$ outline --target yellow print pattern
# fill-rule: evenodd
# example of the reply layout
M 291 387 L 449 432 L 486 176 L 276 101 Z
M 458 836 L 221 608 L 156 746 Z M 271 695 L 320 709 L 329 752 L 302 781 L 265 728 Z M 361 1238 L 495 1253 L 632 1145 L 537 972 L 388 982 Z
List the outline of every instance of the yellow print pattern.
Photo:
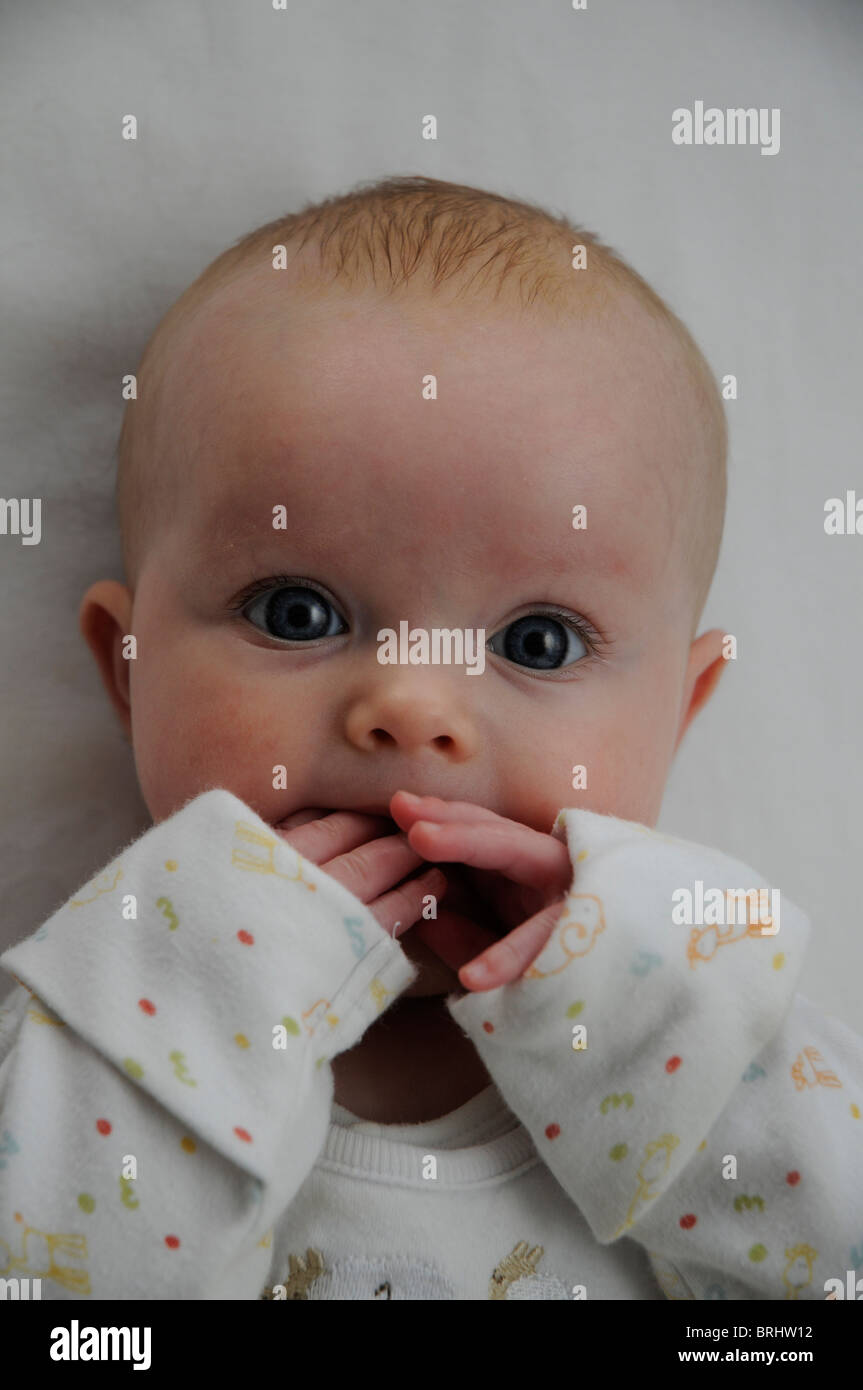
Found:
M 96 890 L 92 896 L 73 900 L 69 903 L 70 908 L 78 908 L 94 902 L 101 896 L 110 895 L 123 877 L 123 867 L 118 866 L 112 878 L 110 869 L 93 882 L 93 886 Z
M 282 839 L 262 833 L 257 827 L 245 822 L 236 822 L 235 827 L 235 844 L 232 851 L 231 864 L 243 870 L 273 875 L 291 882 L 302 882 L 309 891 L 316 891 L 316 885 L 303 878 L 304 859 Z M 276 868 L 275 853 L 277 848 L 289 849 L 296 859 L 296 872 L 292 874 L 282 872 Z
M 749 938 L 757 938 L 774 934 L 763 929 L 774 926 L 773 918 L 760 913 L 760 906 L 753 917 L 754 908 L 750 897 L 746 898 L 746 916 L 742 922 L 735 920 L 737 900 L 734 892 L 726 890 L 726 898 L 730 905 L 730 910 L 726 915 L 733 919 L 723 924 L 714 924 L 693 928 L 687 947 L 687 957 L 691 970 L 699 963 L 705 963 L 713 959 L 720 946 L 725 946 Z
M 795 1246 L 787 1248 L 785 1252 L 787 1263 L 783 1271 L 782 1280 L 786 1288 L 785 1299 L 797 1300 L 801 1290 L 810 1286 L 812 1282 L 815 1261 L 818 1257 L 818 1251 L 807 1244 L 799 1244 Z
M 831 1088 L 842 1088 L 842 1083 L 830 1068 L 821 1054 L 815 1047 L 810 1046 L 802 1048 L 791 1068 L 791 1074 L 795 1087 L 799 1091 L 820 1086 Z
M 9 1243 L 0 1238 L 0 1277 L 13 1274 L 17 1277 L 28 1276 L 33 1278 L 52 1279 L 75 1294 L 86 1295 L 92 1293 L 89 1275 L 85 1268 L 57 1262 L 61 1259 L 84 1259 L 87 1255 L 87 1238 L 81 1234 L 56 1234 L 44 1232 L 25 1223 L 21 1214 L 16 1212 L 15 1219 L 23 1228 L 20 1232 L 20 1254 L 14 1254 Z
M 606 929 L 606 923 L 602 901 L 593 894 L 572 894 L 567 900 L 566 907 L 549 940 L 538 957 L 524 973 L 523 978 L 530 979 L 545 978 L 562 973 L 574 959 L 586 956 L 593 948 L 599 935 Z
M 637 1172 L 638 1186 L 627 1213 L 626 1219 L 613 1234 L 615 1239 L 633 1225 L 641 1208 L 659 1195 L 658 1186 L 668 1171 L 673 1153 L 680 1141 L 678 1136 L 668 1133 L 648 1143 L 645 1148 L 645 1156 Z

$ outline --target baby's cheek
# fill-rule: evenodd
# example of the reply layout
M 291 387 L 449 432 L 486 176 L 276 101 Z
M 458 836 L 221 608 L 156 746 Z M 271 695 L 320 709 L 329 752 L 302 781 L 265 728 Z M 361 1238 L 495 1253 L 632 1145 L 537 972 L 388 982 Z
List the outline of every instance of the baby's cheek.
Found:
M 546 738 L 543 755 L 522 766 L 522 785 L 510 787 L 513 803 L 519 806 L 514 818 L 539 829 L 548 830 L 561 807 L 578 808 L 649 824 L 659 815 L 670 759 L 668 741 L 662 731 L 645 738 L 638 714 L 634 710 L 628 719 L 622 713 L 601 724 L 586 719 L 575 727 L 565 728 Z
M 142 793 L 154 821 L 163 820 L 187 801 L 210 787 L 225 787 L 247 803 L 261 804 L 273 796 L 273 768 L 278 764 L 297 767 L 291 749 L 285 747 L 285 728 L 276 711 L 268 711 L 265 700 L 214 673 L 188 670 L 179 680 L 176 672 L 151 683 L 144 675 L 134 684 L 132 694 L 132 729 L 136 766 Z
M 644 735 L 638 716 L 634 716 L 628 726 L 620 727 L 604 738 L 594 753 L 595 776 L 581 795 L 585 800 L 571 803 L 602 814 L 612 815 L 621 819 L 651 825 L 659 815 L 671 758 L 671 750 L 668 739 L 658 720 L 648 735 Z

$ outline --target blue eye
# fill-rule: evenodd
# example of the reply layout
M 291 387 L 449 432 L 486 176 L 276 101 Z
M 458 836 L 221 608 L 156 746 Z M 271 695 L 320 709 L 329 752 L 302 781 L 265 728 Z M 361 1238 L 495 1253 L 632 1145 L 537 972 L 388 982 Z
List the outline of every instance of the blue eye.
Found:
M 331 603 L 316 590 L 301 585 L 273 589 L 256 597 L 243 611 L 245 616 L 268 635 L 284 641 L 312 641 L 346 632 L 346 625 Z
M 551 670 L 572 664 L 588 654 L 587 646 L 573 626 L 549 615 L 533 614 L 519 619 L 502 629 L 490 639 L 487 645 L 491 651 L 517 664 L 535 670 Z

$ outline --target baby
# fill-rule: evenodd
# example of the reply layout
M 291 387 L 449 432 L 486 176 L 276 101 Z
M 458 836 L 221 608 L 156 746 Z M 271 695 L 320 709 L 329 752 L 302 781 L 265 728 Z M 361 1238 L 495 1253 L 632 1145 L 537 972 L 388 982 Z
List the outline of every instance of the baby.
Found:
M 644 281 L 592 235 L 535 207 L 429 178 L 391 179 L 260 228 L 216 260 L 170 310 L 146 349 L 120 436 L 118 494 L 127 582 L 99 581 L 83 599 L 81 625 L 128 738 L 153 827 L 1 962 L 20 983 L 0 1014 L 0 1126 L 15 1146 L 0 1175 L 0 1274 L 43 1279 L 43 1297 L 370 1299 L 819 1299 L 853 1267 L 863 1233 L 863 1044 L 796 994 L 809 924 L 789 902 L 773 918 L 733 915 L 734 891 L 759 886 L 755 873 L 719 852 L 653 833 L 674 752 L 726 666 L 723 632 L 695 634 L 716 564 L 724 513 L 726 433 L 721 399 L 693 338 Z M 730 906 L 681 926 L 672 904 L 700 882 Z

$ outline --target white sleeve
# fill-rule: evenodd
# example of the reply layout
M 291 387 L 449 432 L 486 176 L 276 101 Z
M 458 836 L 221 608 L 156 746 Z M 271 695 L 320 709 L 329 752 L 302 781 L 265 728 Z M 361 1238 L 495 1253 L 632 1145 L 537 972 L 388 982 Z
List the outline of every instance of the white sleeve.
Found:
M 353 894 L 300 856 L 250 809 L 226 790 L 207 791 L 137 840 L 39 929 L 0 958 L 19 983 L 0 1010 L 0 1278 L 41 1279 L 41 1298 L 258 1299 L 269 1273 L 271 1229 L 303 1183 L 325 1142 L 332 1100 L 331 1057 L 354 1046 L 374 1019 L 417 975 L 400 947 Z
M 663 1290 L 671 1298 L 824 1299 L 826 1283 L 863 1264 L 863 1040 L 795 994 L 809 933 L 808 920 L 782 895 L 733 910 L 725 891 L 768 887 L 750 868 L 716 851 L 669 838 L 630 823 L 578 809 L 562 811 L 553 832 L 569 846 L 575 877 L 553 937 L 522 979 L 494 991 L 450 1000 L 450 1012 L 473 1041 L 508 1104 L 529 1130 L 540 1155 L 605 1245 L 625 1236 L 645 1246 Z M 674 921 L 687 904 L 680 890 L 706 898 L 713 888 L 726 921 L 708 926 Z M 775 903 L 775 919 L 767 920 L 768 902 Z

